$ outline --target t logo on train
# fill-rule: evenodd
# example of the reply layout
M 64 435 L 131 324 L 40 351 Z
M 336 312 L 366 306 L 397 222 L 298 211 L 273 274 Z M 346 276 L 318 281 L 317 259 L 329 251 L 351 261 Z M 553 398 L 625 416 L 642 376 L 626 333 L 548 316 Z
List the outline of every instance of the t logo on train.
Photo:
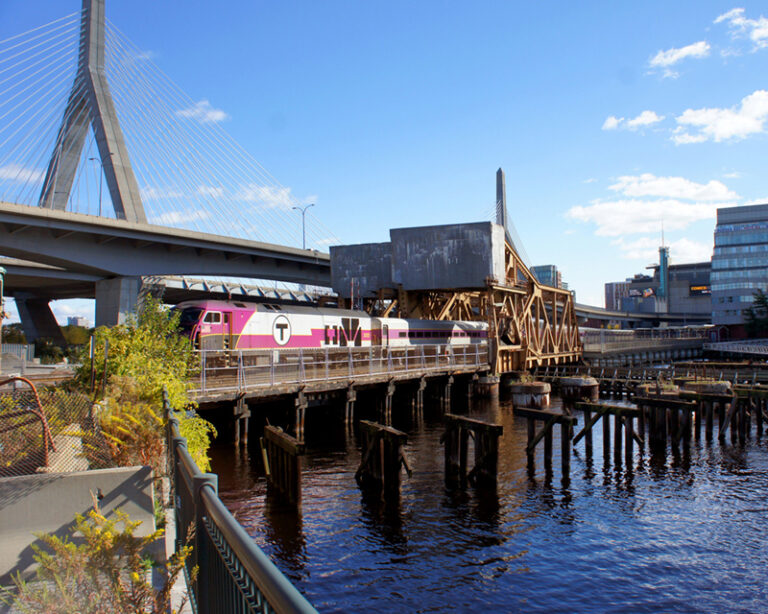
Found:
M 322 349 L 328 347 L 408 347 L 422 345 L 464 346 L 487 343 L 487 324 L 483 322 L 426 320 L 376 317 L 362 311 L 319 307 L 231 301 L 200 300 L 183 302 L 173 309 L 180 311 L 180 328 L 182 333 L 190 338 L 197 349 L 216 350 L 267 349 Z

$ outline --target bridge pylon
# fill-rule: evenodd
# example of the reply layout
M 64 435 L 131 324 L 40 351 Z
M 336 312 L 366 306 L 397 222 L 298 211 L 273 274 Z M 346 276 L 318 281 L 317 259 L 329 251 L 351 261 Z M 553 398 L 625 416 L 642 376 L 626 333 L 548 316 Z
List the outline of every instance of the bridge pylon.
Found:
M 104 175 L 117 218 L 133 222 L 147 222 L 146 216 L 110 90 L 105 69 L 105 0 L 83 0 L 82 10 L 78 67 L 48 166 L 38 203 L 40 207 L 65 210 L 67 205 L 82 152 L 89 124 L 93 129 Z

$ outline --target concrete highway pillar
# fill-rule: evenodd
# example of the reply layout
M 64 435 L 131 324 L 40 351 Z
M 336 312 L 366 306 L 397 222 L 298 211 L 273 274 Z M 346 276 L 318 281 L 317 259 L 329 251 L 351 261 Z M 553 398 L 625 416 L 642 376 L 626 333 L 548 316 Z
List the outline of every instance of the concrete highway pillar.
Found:
M 140 277 L 118 277 L 96 281 L 96 297 L 95 326 L 111 326 L 124 323 L 128 315 L 136 312 L 139 292 L 141 285 Z
M 41 338 L 51 338 L 56 346 L 66 347 L 66 341 L 60 328 L 50 308 L 48 299 L 32 297 L 16 294 L 14 297 L 21 321 L 23 330 L 28 343 L 32 343 Z

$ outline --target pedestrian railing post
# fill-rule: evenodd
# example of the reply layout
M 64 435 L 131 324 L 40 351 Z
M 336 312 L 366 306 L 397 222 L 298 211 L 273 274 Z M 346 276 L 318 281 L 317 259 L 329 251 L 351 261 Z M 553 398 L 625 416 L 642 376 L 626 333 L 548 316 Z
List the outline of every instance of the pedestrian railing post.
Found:
M 213 584 L 213 577 L 211 577 L 211 570 L 214 566 L 208 536 L 208 532 L 205 522 L 206 516 L 204 503 L 201 496 L 201 490 L 206 487 L 211 488 L 216 495 L 218 491 L 217 474 L 202 474 L 193 477 L 195 517 L 195 550 L 197 554 L 198 577 L 196 581 L 197 591 L 198 614 L 211 614 L 217 610 L 217 605 L 211 597 L 209 589 Z
M 207 368 L 206 361 L 206 351 L 202 350 L 200 355 L 201 359 L 201 387 L 203 392 L 207 392 L 206 383 L 206 372 Z

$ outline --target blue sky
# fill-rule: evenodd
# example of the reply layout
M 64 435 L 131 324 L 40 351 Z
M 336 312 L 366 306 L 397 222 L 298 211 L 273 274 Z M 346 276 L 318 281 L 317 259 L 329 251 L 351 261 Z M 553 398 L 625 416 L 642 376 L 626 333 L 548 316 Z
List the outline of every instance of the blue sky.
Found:
M 329 229 L 344 243 L 387 241 L 389 228 L 488 220 L 495 203 L 495 169 L 505 169 L 509 212 L 533 264 L 556 264 L 580 302 L 602 305 L 604 282 L 625 279 L 656 261 L 662 221 L 673 264 L 709 259 L 717 207 L 768 201 L 764 163 L 768 114 L 768 8 L 757 2 L 528 3 L 508 2 L 231 2 L 107 0 L 107 17 L 189 96 L 214 112 L 217 122 L 302 202 L 316 202 L 308 221 Z M 80 9 L 77 0 L 4 0 L 0 5 L 0 40 Z

